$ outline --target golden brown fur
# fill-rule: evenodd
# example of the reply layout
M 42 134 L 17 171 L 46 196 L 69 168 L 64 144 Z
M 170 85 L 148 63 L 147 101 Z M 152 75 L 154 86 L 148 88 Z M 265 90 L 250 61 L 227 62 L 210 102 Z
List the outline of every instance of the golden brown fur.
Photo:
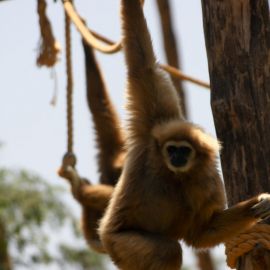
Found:
M 87 88 L 87 97 L 89 108 L 93 118 L 94 126 L 96 133 L 96 137 L 98 153 L 98 167 L 100 174 L 100 185 L 92 185 L 86 180 L 80 177 L 74 168 L 70 166 L 65 166 L 60 170 L 59 174 L 69 180 L 72 188 L 72 193 L 75 198 L 82 206 L 82 227 L 84 235 L 90 247 L 99 252 L 105 252 L 97 233 L 98 222 L 102 216 L 107 206 L 112 193 L 114 184 L 116 183 L 121 173 L 123 165 L 125 153 L 123 146 L 123 135 L 120 129 L 120 122 L 108 95 L 107 90 L 92 49 L 83 41 L 85 57 Z
M 270 214 L 270 204 L 269 195 L 259 196 L 238 204 L 230 209 L 225 210 L 225 199 L 223 187 L 217 168 L 216 162 L 219 146 L 217 141 L 195 125 L 184 121 L 180 110 L 176 92 L 170 80 L 158 66 L 153 52 L 150 38 L 139 0 L 122 0 L 122 7 L 124 46 L 128 75 L 128 110 L 130 114 L 127 141 L 127 147 L 128 151 L 122 174 L 113 194 L 99 228 L 102 243 L 116 265 L 122 270 L 175 270 L 180 268 L 182 259 L 182 251 L 178 240 L 182 239 L 188 244 L 196 248 L 208 248 L 223 242 L 229 238 L 250 227 L 254 223 Z
M 71 186 L 71 190 L 74 197 L 81 205 L 82 209 L 82 227 L 85 239 L 91 248 L 98 252 L 104 253 L 105 251 L 103 246 L 101 243 L 98 233 L 97 234 L 98 223 L 103 214 L 111 196 L 113 191 L 113 186 L 103 184 L 93 185 L 87 180 L 80 177 L 75 168 L 71 166 L 63 166 L 59 171 L 59 175 L 64 178 L 68 180 Z
M 124 159 L 124 151 L 123 147 L 124 141 L 123 135 L 121 131 L 120 122 L 118 116 L 110 99 L 108 93 L 103 77 L 95 58 L 93 50 L 83 40 L 83 45 L 85 56 L 86 77 L 87 87 L 87 99 L 90 111 L 91 111 L 93 121 L 96 134 L 97 147 L 98 151 L 98 166 L 100 174 L 100 183 L 105 184 L 114 185 L 117 181 L 121 173 Z

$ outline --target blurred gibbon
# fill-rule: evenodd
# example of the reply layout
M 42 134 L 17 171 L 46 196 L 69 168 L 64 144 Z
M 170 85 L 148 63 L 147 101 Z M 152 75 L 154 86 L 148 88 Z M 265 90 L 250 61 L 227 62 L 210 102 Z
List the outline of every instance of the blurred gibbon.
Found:
M 83 49 L 84 47 L 87 90 L 87 101 L 91 112 L 94 125 L 98 155 L 98 168 L 100 175 L 100 184 L 92 185 L 88 180 L 81 178 L 73 167 L 69 166 L 63 166 L 59 172 L 60 175 L 67 179 L 71 185 L 72 193 L 74 197 L 80 204 L 82 208 L 82 227 L 84 235 L 90 247 L 99 252 L 105 252 L 101 244 L 97 231 L 98 223 L 104 212 L 113 191 L 113 187 L 117 181 L 121 173 L 125 156 L 124 145 L 124 136 L 120 126 L 120 122 L 117 114 L 109 97 L 103 77 L 96 60 L 92 49 L 83 41 Z

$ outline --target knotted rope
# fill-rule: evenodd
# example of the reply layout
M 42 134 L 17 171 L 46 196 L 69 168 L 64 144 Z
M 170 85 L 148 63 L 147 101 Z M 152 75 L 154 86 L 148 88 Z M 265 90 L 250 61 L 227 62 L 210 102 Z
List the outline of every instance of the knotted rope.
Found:
M 37 5 L 37 10 L 39 17 L 39 22 L 41 37 L 38 53 L 37 61 L 37 65 L 40 66 L 44 66 L 51 67 L 55 65 L 55 64 L 58 60 L 58 54 L 60 51 L 60 45 L 55 39 L 53 35 L 52 30 L 49 19 L 48 18 L 46 14 L 46 11 L 47 5 L 45 0 L 38 0 Z
M 267 224 L 257 224 L 245 232 L 241 233 L 237 236 L 233 238 L 226 242 L 225 246 L 226 248 L 225 252 L 227 257 L 227 265 L 232 268 L 235 268 L 237 263 L 238 258 L 242 256 L 250 251 L 258 244 L 260 244 L 265 248 L 270 250 L 270 226 Z
M 91 46 L 97 50 L 104 53 L 111 54 L 115 53 L 121 50 L 122 46 L 120 41 L 116 43 L 108 45 L 103 44 L 97 37 L 93 35 L 85 25 L 76 11 L 71 1 L 72 0 L 63 0 L 63 3 L 65 11 L 67 15 L 72 21 L 86 42 Z

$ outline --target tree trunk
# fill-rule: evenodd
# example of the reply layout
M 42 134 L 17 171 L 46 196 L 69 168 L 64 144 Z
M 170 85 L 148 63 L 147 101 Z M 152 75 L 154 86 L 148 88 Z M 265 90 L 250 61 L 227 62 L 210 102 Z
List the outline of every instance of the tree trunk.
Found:
M 269 8 L 267 0 L 202 0 L 205 39 L 208 57 L 211 88 L 211 102 L 217 135 L 223 146 L 221 157 L 222 168 L 229 206 L 241 201 L 262 192 L 270 192 L 270 146 L 269 142 L 270 134 L 270 33 Z M 261 270 L 270 269 L 269 252 L 258 246 L 250 253 L 238 260 L 238 269 L 253 270 Z
M 0 218 L 0 270 L 11 270 L 11 264 L 9 255 L 8 250 L 8 243 L 6 238 L 6 234 L 5 227 L 3 221 L 2 223 Z

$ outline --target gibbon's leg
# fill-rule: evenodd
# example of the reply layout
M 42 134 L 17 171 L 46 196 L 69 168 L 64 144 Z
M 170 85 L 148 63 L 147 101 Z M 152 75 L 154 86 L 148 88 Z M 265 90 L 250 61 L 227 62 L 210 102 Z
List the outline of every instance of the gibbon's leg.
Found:
M 77 199 L 80 203 L 86 207 L 92 208 L 97 210 L 101 210 L 103 212 L 107 206 L 112 194 L 114 188 L 112 186 L 108 185 L 101 184 L 95 185 L 90 185 L 86 183 L 83 183 L 79 188 L 77 192 Z
M 106 253 L 106 252 L 100 240 L 98 233 L 98 225 L 99 221 L 102 217 L 110 199 L 113 191 L 113 186 L 101 184 L 97 185 L 91 185 L 88 183 L 83 182 L 76 190 L 77 194 L 76 198 L 80 203 L 82 207 L 82 228 L 84 236 L 88 243 L 91 248 L 96 251 L 102 253 Z
M 98 152 L 98 165 L 100 174 L 100 182 L 103 184 L 115 185 L 121 173 L 123 164 L 124 154 L 123 146 L 124 144 L 124 137 L 121 131 L 119 118 L 112 104 L 106 89 L 106 86 L 94 55 L 93 49 L 90 47 L 83 41 L 83 45 L 85 56 L 86 75 L 87 87 L 87 97 L 89 108 L 92 114 L 95 129 Z
M 59 172 L 60 176 L 68 180 L 71 186 L 73 197 L 84 206 L 92 208 L 99 211 L 103 212 L 107 206 L 111 196 L 114 188 L 112 186 L 103 184 L 93 185 L 86 179 L 80 177 L 75 169 L 70 166 L 65 167 L 67 168 L 61 168 Z
M 108 185 L 101 184 L 97 185 L 92 185 L 88 182 L 83 179 L 76 177 L 77 178 L 73 178 L 72 192 L 77 201 L 81 204 L 82 208 L 82 212 L 81 223 L 83 233 L 86 240 L 90 247 L 97 252 L 102 253 L 106 253 L 106 252 L 100 240 L 97 229 L 98 229 L 98 222 L 102 217 L 110 199 L 114 188 L 112 186 Z M 76 179 L 77 182 L 74 186 L 74 179 Z M 78 184 L 78 179 L 80 179 L 79 182 Z
M 98 221 L 101 219 L 111 197 L 114 188 L 112 186 L 100 184 L 101 185 L 91 185 L 89 181 L 85 179 L 80 177 L 77 172 L 72 166 L 61 167 L 59 174 L 61 176 L 68 180 L 71 186 L 71 190 L 74 197 L 82 206 L 82 227 L 85 238 L 92 249 L 98 252 L 105 252 L 102 244 L 101 244 L 99 236 L 97 232 L 98 225 Z
M 121 270 L 179 270 L 182 263 L 182 250 L 180 244 L 175 240 L 170 239 L 157 234 L 151 234 L 146 232 L 132 231 L 126 231 L 119 233 L 113 233 L 106 235 L 108 246 L 106 246 L 112 259 Z
M 259 219 L 264 219 L 269 217 L 269 213 L 270 207 L 269 202 L 270 194 L 262 194 L 248 200 L 241 202 L 235 205 L 230 208 L 218 213 L 215 213 L 203 229 L 199 230 L 196 235 L 193 234 L 190 238 L 188 237 L 184 240 L 189 244 L 196 248 L 207 248 L 215 246 L 227 240 L 244 231 L 248 229 L 253 225 L 258 222 Z

